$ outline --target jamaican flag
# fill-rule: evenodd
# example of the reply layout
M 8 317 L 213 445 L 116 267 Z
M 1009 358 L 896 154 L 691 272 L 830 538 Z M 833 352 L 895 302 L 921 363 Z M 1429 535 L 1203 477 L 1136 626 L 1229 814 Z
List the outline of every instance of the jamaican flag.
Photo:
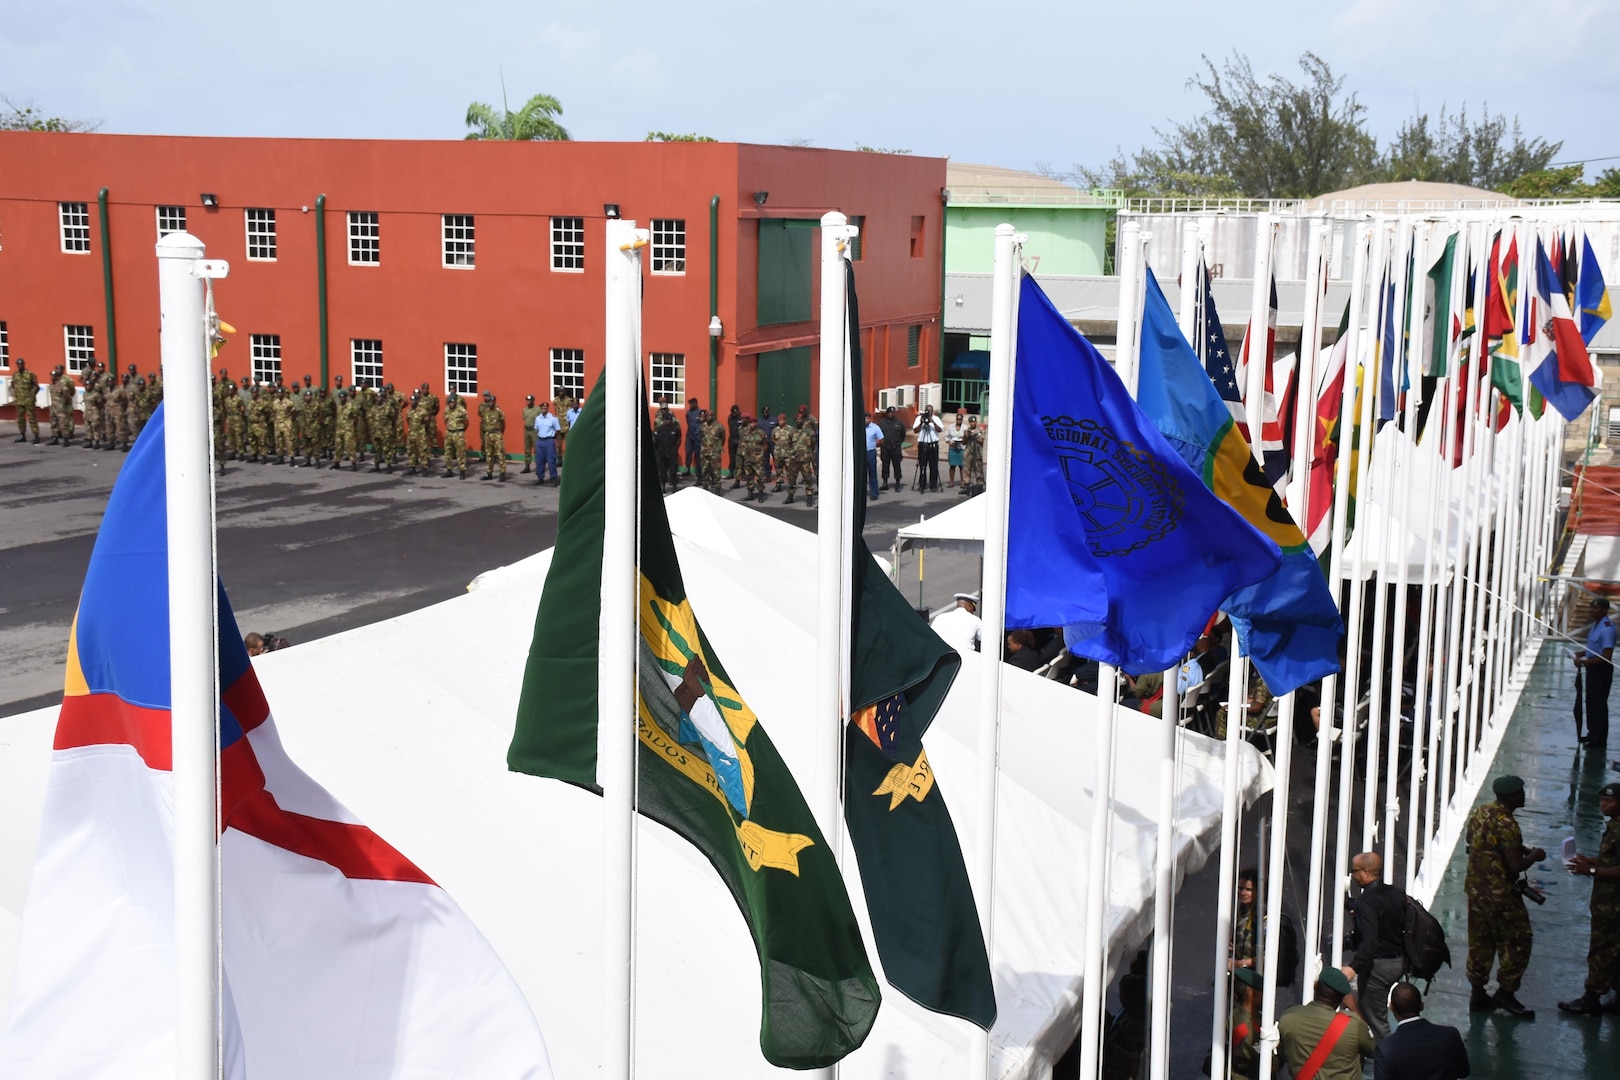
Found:
M 638 811 L 677 832 L 701 851 L 726 883 L 750 929 L 759 959 L 762 999 L 761 1050 L 772 1065 L 801 1069 L 829 1066 L 862 1044 L 876 1019 L 881 995 L 835 858 L 788 769 L 704 636 L 686 595 L 656 473 L 650 430 L 642 436 L 639 580 Z M 508 763 L 512 770 L 596 787 L 598 652 L 604 516 L 604 394 L 601 380 L 570 434 L 568 469 L 561 488 L 558 539 L 540 603 Z
M 872 556 L 864 540 L 865 488 L 857 482 L 853 489 L 852 612 L 850 671 L 851 722 L 845 727 L 845 818 L 861 873 L 873 933 L 887 979 L 897 989 L 927 1009 L 964 1018 L 987 1030 L 995 1023 L 996 1005 L 986 949 L 964 861 L 952 820 L 921 742 L 959 669 L 961 660 L 908 604 Z M 864 461 L 863 387 L 853 266 L 846 265 L 854 444 L 850 461 Z M 995 643 L 987 643 L 987 657 L 999 658 Z

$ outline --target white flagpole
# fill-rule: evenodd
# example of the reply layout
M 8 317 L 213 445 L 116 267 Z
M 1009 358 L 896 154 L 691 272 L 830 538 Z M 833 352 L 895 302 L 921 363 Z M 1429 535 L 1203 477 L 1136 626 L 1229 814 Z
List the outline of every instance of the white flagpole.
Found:
M 639 582 L 640 380 L 641 247 L 649 235 L 626 219 L 605 222 L 606 267 L 604 369 L 607 378 L 604 441 L 604 513 L 600 674 L 598 698 L 598 777 L 604 792 L 604 853 L 603 1076 L 616 1080 L 634 1076 L 634 964 L 636 868 L 636 807 L 637 621 Z
M 1355 424 L 1355 380 L 1360 358 L 1360 334 L 1368 255 L 1369 228 L 1364 223 L 1356 228 L 1344 356 L 1329 565 L 1333 596 L 1343 611 L 1342 566 L 1354 449 L 1350 442 Z M 1334 741 L 1339 738 L 1344 748 L 1342 769 L 1354 767 L 1349 755 L 1354 737 L 1336 724 L 1335 703 L 1339 675 L 1330 674 L 1322 683 L 1308 881 L 1305 942 L 1307 962 L 1302 987 L 1313 984 L 1322 967 L 1321 939 L 1326 861 L 1327 821 Z M 1347 684 L 1347 728 L 1354 729 L 1353 680 Z
M 218 734 L 217 593 L 214 541 L 214 499 L 204 278 L 225 277 L 225 263 L 204 261 L 205 245 L 186 232 L 171 233 L 157 243 L 160 306 L 160 355 L 165 377 L 165 462 L 174 821 L 174 914 L 176 978 L 176 1077 L 180 1080 L 211 1080 L 221 1074 L 218 816 Z
M 1410 235 L 1409 262 L 1412 271 L 1405 287 L 1409 312 L 1404 331 L 1406 344 L 1397 350 L 1403 361 L 1395 387 L 1398 394 L 1402 380 L 1410 384 L 1406 394 L 1402 432 L 1395 438 L 1404 458 L 1391 494 L 1401 507 L 1396 547 L 1395 586 L 1390 624 L 1393 635 L 1387 676 L 1388 694 L 1386 725 L 1387 751 L 1385 783 L 1383 843 L 1385 883 L 1395 882 L 1395 863 L 1399 850 L 1397 828 L 1400 811 L 1399 776 L 1409 577 L 1409 547 L 1414 532 L 1413 479 L 1417 464 L 1416 423 L 1418 400 L 1421 393 L 1421 368 L 1417 351 L 1421 348 L 1427 251 L 1428 222 L 1417 222 Z M 1421 732 L 1415 732 L 1412 748 L 1414 771 L 1418 770 Z M 1368 817 L 1376 785 L 1368 786 Z
M 1213 1019 L 1210 1056 L 1212 1077 L 1225 1077 L 1231 974 L 1228 967 L 1233 928 L 1234 890 L 1239 839 L 1237 834 L 1238 792 L 1238 755 L 1241 748 L 1248 661 L 1237 654 L 1237 644 L 1234 636 L 1228 670 L 1228 700 L 1223 769 L 1223 805 L 1215 937 L 1215 957 L 1212 1002 Z
M 969 869 L 986 949 L 994 971 L 993 936 L 1002 666 L 1000 659 L 1005 634 L 1006 562 L 1016 350 L 1016 300 L 1019 284 L 1018 252 L 1021 241 L 1012 224 L 1001 224 L 995 229 L 991 311 L 989 433 L 984 450 L 986 469 L 986 522 L 980 604 L 981 673 L 977 741 L 978 776 L 973 857 Z M 975 1026 L 971 1028 L 967 1075 L 972 1080 L 978 1080 L 989 1075 L 989 1035 Z
M 1171 1003 L 1171 970 L 1175 881 L 1176 779 L 1176 746 L 1179 723 L 1178 668 L 1164 672 L 1159 775 L 1159 798 L 1155 868 L 1154 929 L 1151 963 L 1149 1080 L 1168 1080 Z M 1183 233 L 1178 319 L 1183 335 L 1190 342 L 1196 342 L 1200 240 L 1196 223 L 1189 223 Z
M 1099 665 L 1094 736 L 1095 779 L 1089 841 L 1079 1075 L 1085 1080 L 1098 1076 L 1101 1063 L 1102 1022 L 1107 991 L 1110 826 L 1112 819 L 1117 673 L 1111 665 Z M 1120 227 L 1119 256 L 1120 297 L 1117 311 L 1115 367 L 1129 391 L 1135 389 L 1143 282 L 1143 234 L 1137 221 L 1127 221 Z
M 1382 333 L 1381 316 L 1385 304 L 1382 275 L 1389 263 L 1387 256 L 1388 223 L 1377 215 L 1372 228 L 1371 253 L 1367 286 L 1378 291 L 1376 301 L 1369 295 L 1367 306 L 1371 344 L 1362 373 L 1362 389 L 1359 413 L 1360 445 L 1355 449 L 1357 481 L 1357 543 L 1350 576 L 1350 598 L 1346 648 L 1343 742 L 1341 747 L 1333 883 L 1333 926 L 1330 948 L 1332 966 L 1342 965 L 1345 914 L 1342 896 L 1347 886 L 1355 767 L 1354 753 L 1359 719 L 1360 675 L 1360 646 L 1365 603 L 1367 551 L 1376 531 L 1370 527 L 1371 492 L 1374 488 L 1371 463 L 1377 397 L 1381 375 L 1377 358 L 1377 344 Z M 1346 397 L 1352 396 L 1351 368 L 1347 372 Z M 1347 357 L 1347 365 L 1359 361 L 1360 357 Z

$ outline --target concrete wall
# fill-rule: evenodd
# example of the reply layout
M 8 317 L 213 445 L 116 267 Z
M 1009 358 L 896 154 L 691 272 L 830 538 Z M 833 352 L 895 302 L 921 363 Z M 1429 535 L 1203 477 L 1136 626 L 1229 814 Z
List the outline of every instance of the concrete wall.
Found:
M 1029 237 L 1024 250 L 1026 259 L 1037 261 L 1039 273 L 1067 275 L 1101 275 L 1104 271 L 1106 225 L 1110 209 L 1106 207 L 1036 207 L 1001 204 L 950 205 L 947 210 L 947 273 L 990 272 L 993 264 L 994 227 L 1007 221 Z

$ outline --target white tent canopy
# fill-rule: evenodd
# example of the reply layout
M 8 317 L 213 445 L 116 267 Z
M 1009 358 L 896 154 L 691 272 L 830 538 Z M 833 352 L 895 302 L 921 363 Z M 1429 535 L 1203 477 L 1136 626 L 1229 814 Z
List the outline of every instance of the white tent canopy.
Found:
M 504 761 L 537 603 L 552 552 L 482 575 L 468 594 L 417 612 L 258 658 L 256 666 L 290 756 L 449 891 L 495 946 L 534 1006 L 559 1077 L 592 1073 L 600 1045 L 601 823 L 599 799 L 575 787 L 506 772 Z M 992 1035 L 993 1077 L 1039 1077 L 1077 1031 L 1088 824 L 1096 771 L 1090 753 L 1093 697 L 1010 669 L 1006 672 L 993 968 L 1001 1016 Z M 776 1076 L 757 1051 L 759 973 L 751 941 L 726 889 L 696 850 L 657 824 L 642 821 L 639 845 L 637 1054 L 641 1076 Z M 667 500 L 691 602 L 723 661 L 797 776 L 810 776 L 809 659 L 814 653 L 814 535 L 741 506 L 689 489 Z M 1109 941 L 1115 959 L 1149 930 L 1158 782 L 1156 720 L 1120 711 Z M 0 720 L 0 1024 L 5 1018 L 55 716 L 49 709 Z M 968 1044 L 968 1024 L 924 1011 L 885 985 L 884 1005 L 868 1042 L 841 1067 L 846 1078 L 954 1073 Z M 980 657 L 971 655 L 928 737 L 929 754 L 968 856 L 974 847 L 975 723 Z M 1221 744 L 1183 732 L 1176 844 L 1182 872 L 1198 868 L 1213 847 L 1221 806 Z M 1245 744 L 1240 774 L 1250 799 L 1270 787 L 1269 765 Z M 843 860 L 856 910 L 865 918 L 853 852 Z
M 982 554 L 985 531 L 986 504 L 982 495 L 976 495 L 918 523 L 902 527 L 899 531 L 895 547 L 896 554 L 917 547 L 940 548 Z

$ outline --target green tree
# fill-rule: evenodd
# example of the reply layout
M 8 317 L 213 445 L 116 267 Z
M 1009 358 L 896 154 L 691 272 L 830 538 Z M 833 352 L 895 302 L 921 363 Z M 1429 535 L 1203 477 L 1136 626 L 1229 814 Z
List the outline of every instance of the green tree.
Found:
M 564 112 L 557 98 L 546 94 L 535 94 L 515 113 L 506 106 L 503 86 L 503 103 L 500 110 L 481 102 L 473 102 L 468 107 L 464 123 L 472 130 L 465 138 L 469 140 L 534 141 L 568 141 L 571 135 L 554 119 Z
M 90 121 L 47 116 L 33 103 L 18 103 L 8 96 L 0 93 L 0 130 L 55 132 L 88 132 L 98 130 L 101 121 Z
M 1237 52 L 1219 67 L 1205 55 L 1203 73 L 1190 79 L 1187 86 L 1202 93 L 1209 107 L 1202 116 L 1164 131 L 1154 129 L 1161 145 L 1142 149 L 1127 159 L 1122 152 L 1100 169 L 1079 168 L 1074 176 L 1086 186 L 1124 189 L 1128 195 L 1249 196 L 1263 198 L 1303 198 L 1366 180 L 1377 160 L 1377 142 L 1365 127 L 1365 108 L 1325 60 L 1307 51 L 1298 62 L 1303 76 L 1297 83 L 1278 73 L 1259 78 L 1247 57 Z
M 1487 106 L 1478 120 L 1470 122 L 1466 103 L 1452 116 L 1443 106 L 1436 117 L 1421 111 L 1404 123 L 1386 149 L 1381 171 L 1388 180 L 1417 180 L 1462 184 L 1510 193 L 1510 186 L 1523 178 L 1546 171 L 1563 144 L 1539 138 L 1526 138 L 1516 117 L 1510 122 L 1501 113 L 1492 117 Z M 1567 186 L 1582 180 L 1579 168 L 1572 177 L 1561 177 L 1559 181 Z M 1548 180 L 1536 182 L 1545 187 Z
M 683 133 L 679 134 L 660 131 L 649 131 L 644 141 L 671 143 L 681 142 L 688 143 L 713 143 L 717 141 L 714 137 L 692 133 Z

